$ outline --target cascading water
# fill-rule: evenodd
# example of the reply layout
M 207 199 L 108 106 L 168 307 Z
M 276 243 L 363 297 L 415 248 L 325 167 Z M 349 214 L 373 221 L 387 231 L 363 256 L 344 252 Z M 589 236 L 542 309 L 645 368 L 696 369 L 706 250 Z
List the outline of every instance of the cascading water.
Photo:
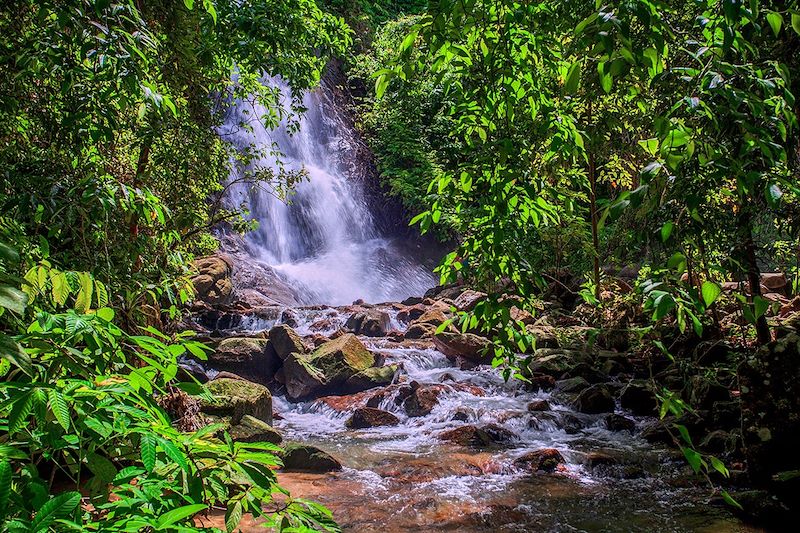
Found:
M 375 302 L 403 299 L 411 295 L 420 295 L 435 283 L 429 271 L 403 253 L 393 240 L 379 232 L 367 204 L 362 184 L 354 179 L 348 179 L 347 162 L 355 158 L 354 133 L 342 118 L 323 87 L 303 95 L 303 105 L 307 110 L 299 119 L 299 130 L 292 132 L 285 119 L 275 130 L 268 130 L 256 118 L 266 111 L 252 101 L 232 103 L 220 134 L 242 152 L 253 147 L 269 155 L 255 159 L 245 170 L 232 165 L 229 201 L 234 206 L 244 205 L 260 227 L 246 236 L 249 253 L 256 259 L 269 265 L 292 285 L 306 304 L 347 304 L 357 299 Z M 267 186 L 254 187 L 242 179 L 242 174 L 262 167 L 278 172 L 281 163 L 287 171 L 305 170 L 309 179 L 299 182 L 286 203 Z M 288 113 L 292 94 L 287 84 L 278 78 L 268 78 L 265 83 L 279 90 Z

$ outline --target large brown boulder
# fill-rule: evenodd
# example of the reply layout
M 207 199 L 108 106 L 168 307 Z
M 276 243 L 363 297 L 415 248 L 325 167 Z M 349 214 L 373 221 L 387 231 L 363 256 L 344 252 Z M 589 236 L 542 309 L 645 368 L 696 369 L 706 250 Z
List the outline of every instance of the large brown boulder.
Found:
M 218 371 L 226 371 L 237 375 L 249 380 L 265 384 L 272 380 L 276 371 L 281 367 L 281 361 L 275 353 L 268 339 L 243 337 L 230 337 L 222 340 L 213 352 L 208 355 L 208 365 Z
M 564 464 L 565 460 L 558 450 L 551 448 L 547 448 L 539 450 L 528 452 L 515 460 L 513 464 L 517 469 L 533 472 L 542 471 L 547 472 L 551 472 L 557 469 L 560 465 Z
M 502 427 L 495 424 L 489 424 L 482 427 L 471 425 L 461 426 L 451 430 L 446 431 L 440 434 L 439 438 L 462 446 L 479 447 L 483 447 L 507 443 L 515 439 L 516 435 Z
M 438 405 L 438 399 L 445 389 L 443 385 L 435 385 L 422 385 L 412 386 L 413 392 L 404 399 L 403 406 L 408 416 L 413 417 L 417 417 L 426 416 L 431 413 L 435 406 Z
M 467 312 L 472 311 L 481 300 L 487 296 L 485 293 L 468 289 L 457 296 L 453 303 L 457 310 Z
M 265 386 L 245 380 L 228 378 L 218 378 L 207 383 L 206 387 L 212 397 L 211 401 L 201 399 L 201 411 L 214 416 L 223 417 L 229 417 L 233 425 L 240 423 L 244 416 L 249 415 L 268 424 L 272 422 L 272 398 L 270 392 Z
M 390 317 L 388 313 L 378 309 L 370 308 L 353 313 L 346 321 L 345 327 L 357 335 L 362 335 L 372 337 L 381 337 L 386 336 L 390 328 Z
M 269 339 L 273 349 L 278 358 L 283 362 L 292 353 L 304 354 L 307 350 L 301 338 L 292 328 L 284 324 L 273 327 L 269 332 Z
M 283 470 L 287 472 L 295 472 L 324 473 L 334 471 L 338 471 L 342 469 L 342 464 L 326 452 L 313 446 L 300 444 L 289 444 L 284 447 L 284 453 L 282 454 Z
M 582 413 L 594 414 L 614 412 L 615 402 L 607 387 L 600 385 L 594 385 L 581 391 L 574 403 L 575 408 Z
M 491 341 L 483 337 L 470 333 L 455 333 L 443 332 L 436 335 L 433 340 L 436 348 L 444 354 L 450 357 L 459 357 L 477 363 L 491 363 L 494 354 L 490 351 Z
M 282 438 L 279 432 L 275 430 L 272 426 L 261 420 L 249 415 L 244 415 L 239 423 L 230 427 L 229 432 L 231 437 L 234 441 L 251 443 L 264 442 L 275 444 L 280 444 Z
M 193 264 L 198 273 L 191 279 L 198 299 L 212 305 L 221 305 L 229 303 L 233 298 L 234 292 L 231 277 L 232 266 L 229 258 L 221 254 L 210 256 L 196 260 Z
M 362 407 L 355 410 L 351 418 L 346 421 L 346 426 L 353 429 L 360 429 L 383 426 L 394 426 L 399 424 L 399 419 L 393 414 L 387 411 L 375 408 L 367 407 Z

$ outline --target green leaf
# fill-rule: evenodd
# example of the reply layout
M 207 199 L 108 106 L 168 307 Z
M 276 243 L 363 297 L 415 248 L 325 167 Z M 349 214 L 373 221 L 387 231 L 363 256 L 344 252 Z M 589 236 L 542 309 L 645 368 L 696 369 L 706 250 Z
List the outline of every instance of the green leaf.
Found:
M 710 306 L 714 303 L 721 293 L 722 291 L 721 287 L 716 283 L 709 281 L 703 281 L 701 288 L 701 295 L 704 303 L 706 307 Z
M 712 468 L 727 478 L 730 474 L 729 471 L 722 461 L 717 458 L 711 455 L 710 460 Z
M 27 453 L 12 446 L 5 444 L 0 444 L 0 459 L 27 459 L 28 457 Z
M 722 489 L 721 494 L 723 498 L 723 499 L 727 504 L 732 506 L 740 510 L 743 510 L 742 506 L 726 491 Z
M 0 260 L 10 263 L 14 264 L 19 261 L 19 255 L 17 250 L 7 245 L 0 241 Z
M 754 307 L 754 312 L 756 320 L 763 316 L 770 307 L 770 301 L 765 299 L 760 296 L 756 296 L 753 301 Z
M 0 358 L 4 359 L 21 370 L 27 375 L 32 376 L 33 372 L 32 363 L 30 357 L 19 344 L 7 335 L 0 333 Z
M 107 290 L 105 286 L 101 281 L 95 280 L 94 284 L 95 288 L 96 299 L 97 307 L 100 308 L 105 307 L 109 304 L 109 299 Z
M 152 472 L 155 466 L 156 456 L 156 448 L 157 446 L 155 437 L 148 433 L 142 433 L 140 439 L 140 453 L 143 464 L 148 471 Z
M 188 471 L 188 463 L 185 454 L 171 441 L 161 437 L 157 437 L 158 444 L 160 445 L 168 457 L 177 463 L 180 468 L 184 471 Z
M 694 450 L 690 448 L 685 447 L 681 447 L 682 452 L 695 473 L 699 473 L 701 466 L 702 462 L 702 458 L 700 454 Z
M 65 431 L 69 431 L 71 420 L 69 407 L 63 395 L 55 389 L 51 389 L 48 394 L 50 407 L 51 411 L 58 422 L 62 426 Z
M 661 236 L 662 242 L 666 242 L 672 234 L 674 228 L 674 224 L 671 220 L 662 226 L 661 231 Z
M 117 470 L 113 463 L 107 458 L 94 452 L 87 457 L 87 467 L 92 473 L 104 483 L 109 483 L 114 480 L 117 474 Z
M 79 492 L 67 492 L 56 496 L 47 501 L 37 512 L 31 524 L 30 531 L 37 532 L 46 531 L 55 520 L 66 518 L 77 508 L 81 500 L 81 496 Z
M 22 397 L 17 399 L 9 415 L 8 426 L 8 435 L 12 436 L 22 429 L 22 428 L 27 426 L 28 418 L 34 408 L 35 398 L 34 394 L 31 392 L 25 393 Z
M 242 518 L 242 505 L 239 499 L 229 502 L 225 517 L 225 523 L 227 532 L 232 533 L 240 523 Z
M 0 523 L 6 515 L 12 487 L 11 488 L 12 472 L 11 467 L 8 461 L 4 460 L 0 463 Z
M 86 313 L 91 307 L 94 284 L 91 277 L 88 273 L 82 272 L 78 274 L 80 287 L 75 304 L 75 310 L 81 313 Z
M 693 445 L 692 440 L 687 428 L 683 425 L 679 424 L 673 424 L 678 430 L 681 437 L 687 444 L 691 446 Z
M 53 301 L 56 306 L 61 306 L 65 304 L 70 292 L 70 287 L 65 273 L 51 269 L 50 275 Z
M 581 61 L 576 61 L 569 67 L 564 87 L 567 94 L 574 94 L 577 90 L 579 86 L 581 74 Z
M 201 511 L 207 509 L 207 505 L 203 504 L 192 504 L 174 509 L 163 514 L 158 518 L 155 524 L 155 529 L 160 530 L 165 529 L 194 515 Z
M 187 9 L 192 10 L 194 5 L 194 0 L 184 0 L 184 5 L 185 5 Z
M 776 38 L 779 34 L 783 23 L 783 18 L 781 14 L 776 12 L 771 12 L 767 14 L 767 20 Z
M 800 35 L 800 14 L 794 13 L 791 16 L 791 21 L 792 27 L 797 34 Z
M 0 307 L 3 307 L 19 315 L 23 314 L 27 305 L 28 297 L 25 293 L 13 287 L 6 285 L 0 285 Z
M 101 319 L 107 322 L 112 322 L 114 318 L 115 314 L 113 309 L 106 307 L 102 307 L 96 311 L 95 315 Z

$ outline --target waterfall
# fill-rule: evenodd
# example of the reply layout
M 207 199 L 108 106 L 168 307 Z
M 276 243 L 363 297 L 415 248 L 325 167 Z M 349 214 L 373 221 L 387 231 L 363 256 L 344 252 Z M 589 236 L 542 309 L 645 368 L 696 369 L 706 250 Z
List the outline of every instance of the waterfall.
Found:
M 267 78 L 263 83 L 279 90 L 286 116 L 277 128 L 269 130 L 257 119 L 266 109 L 251 101 L 235 101 L 230 106 L 219 134 L 241 152 L 256 149 L 259 154 L 244 168 L 232 163 L 227 201 L 230 207 L 244 206 L 259 227 L 245 236 L 248 251 L 253 259 L 267 264 L 296 289 L 306 304 L 343 305 L 360 298 L 369 302 L 398 301 L 412 295 L 420 295 L 436 283 L 430 272 L 401 249 L 395 241 L 378 230 L 367 203 L 363 183 L 349 171 L 356 156 L 356 134 L 342 116 L 325 88 L 306 92 L 302 99 L 305 112 L 299 118 L 290 115 L 291 90 L 280 78 Z M 269 185 L 256 186 L 241 179 L 245 173 L 265 169 L 278 173 L 281 168 L 290 171 L 303 171 L 308 178 L 296 184 L 294 191 L 283 201 Z

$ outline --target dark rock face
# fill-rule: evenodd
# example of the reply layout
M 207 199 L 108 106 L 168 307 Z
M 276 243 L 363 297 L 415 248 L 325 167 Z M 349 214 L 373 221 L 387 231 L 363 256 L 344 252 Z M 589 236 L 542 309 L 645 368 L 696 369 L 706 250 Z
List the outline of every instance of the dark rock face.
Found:
M 549 411 L 551 408 L 549 402 L 546 400 L 535 400 L 537 401 L 530 402 L 527 407 L 528 411 L 533 412 Z
M 272 380 L 276 371 L 280 368 L 282 362 L 278 358 L 268 340 L 263 338 L 229 337 L 220 342 L 213 353 L 208 355 L 208 363 L 217 370 L 230 372 L 246 379 L 265 384 Z
M 791 333 L 772 343 L 748 357 L 739 367 L 739 380 L 741 391 L 742 426 L 745 456 L 749 467 L 749 475 L 754 482 L 767 483 L 777 474 L 785 471 L 800 470 L 800 454 L 796 453 L 800 446 L 800 360 L 800 333 Z
M 291 353 L 295 353 L 302 354 L 307 352 L 306 347 L 300 337 L 292 328 L 285 324 L 281 324 L 272 328 L 269 332 L 269 340 L 276 355 L 281 361 L 285 361 Z
M 419 385 L 413 391 L 403 402 L 403 406 L 408 416 L 413 417 L 417 417 L 426 416 L 431 413 L 435 406 L 438 405 L 438 398 L 444 389 L 441 385 Z
M 517 469 L 533 472 L 541 471 L 546 472 L 551 472 L 555 470 L 566 461 L 557 449 L 550 448 L 543 449 L 529 452 L 516 459 L 513 464 Z
M 346 422 L 346 426 L 353 429 L 360 429 L 384 426 L 394 426 L 399 424 L 399 419 L 393 413 L 379 409 L 367 407 L 363 407 L 355 410 L 350 419 Z
M 327 472 L 338 471 L 342 469 L 342 464 L 329 454 L 320 449 L 313 446 L 298 444 L 289 444 L 284 447 L 284 453 L 282 459 L 284 464 L 283 471 L 291 472 L 325 473 Z
M 689 387 L 689 398 L 690 402 L 695 408 L 702 409 L 711 409 L 714 403 L 718 401 L 730 401 L 730 394 L 727 387 L 712 381 L 703 376 L 696 375 L 692 377 Z
M 570 378 L 559 380 L 555 382 L 554 393 L 579 393 L 590 386 L 590 383 L 582 377 L 573 377 Z
M 615 405 L 614 400 L 607 388 L 601 385 L 593 385 L 580 393 L 574 403 L 575 408 L 582 413 L 595 414 L 613 412 Z
M 349 393 L 355 393 L 374 388 L 391 384 L 395 377 L 399 371 L 398 365 L 388 365 L 386 366 L 368 368 L 354 375 L 346 380 L 344 384 L 344 390 Z
M 622 390 L 620 396 L 620 403 L 623 408 L 629 410 L 636 415 L 646 416 L 655 414 L 657 406 L 657 399 L 645 380 L 631 380 Z
M 386 335 L 389 330 L 390 324 L 390 317 L 387 312 L 376 309 L 367 309 L 357 312 L 351 315 L 346 322 L 345 327 L 357 335 L 363 335 L 371 337 L 381 337 Z

